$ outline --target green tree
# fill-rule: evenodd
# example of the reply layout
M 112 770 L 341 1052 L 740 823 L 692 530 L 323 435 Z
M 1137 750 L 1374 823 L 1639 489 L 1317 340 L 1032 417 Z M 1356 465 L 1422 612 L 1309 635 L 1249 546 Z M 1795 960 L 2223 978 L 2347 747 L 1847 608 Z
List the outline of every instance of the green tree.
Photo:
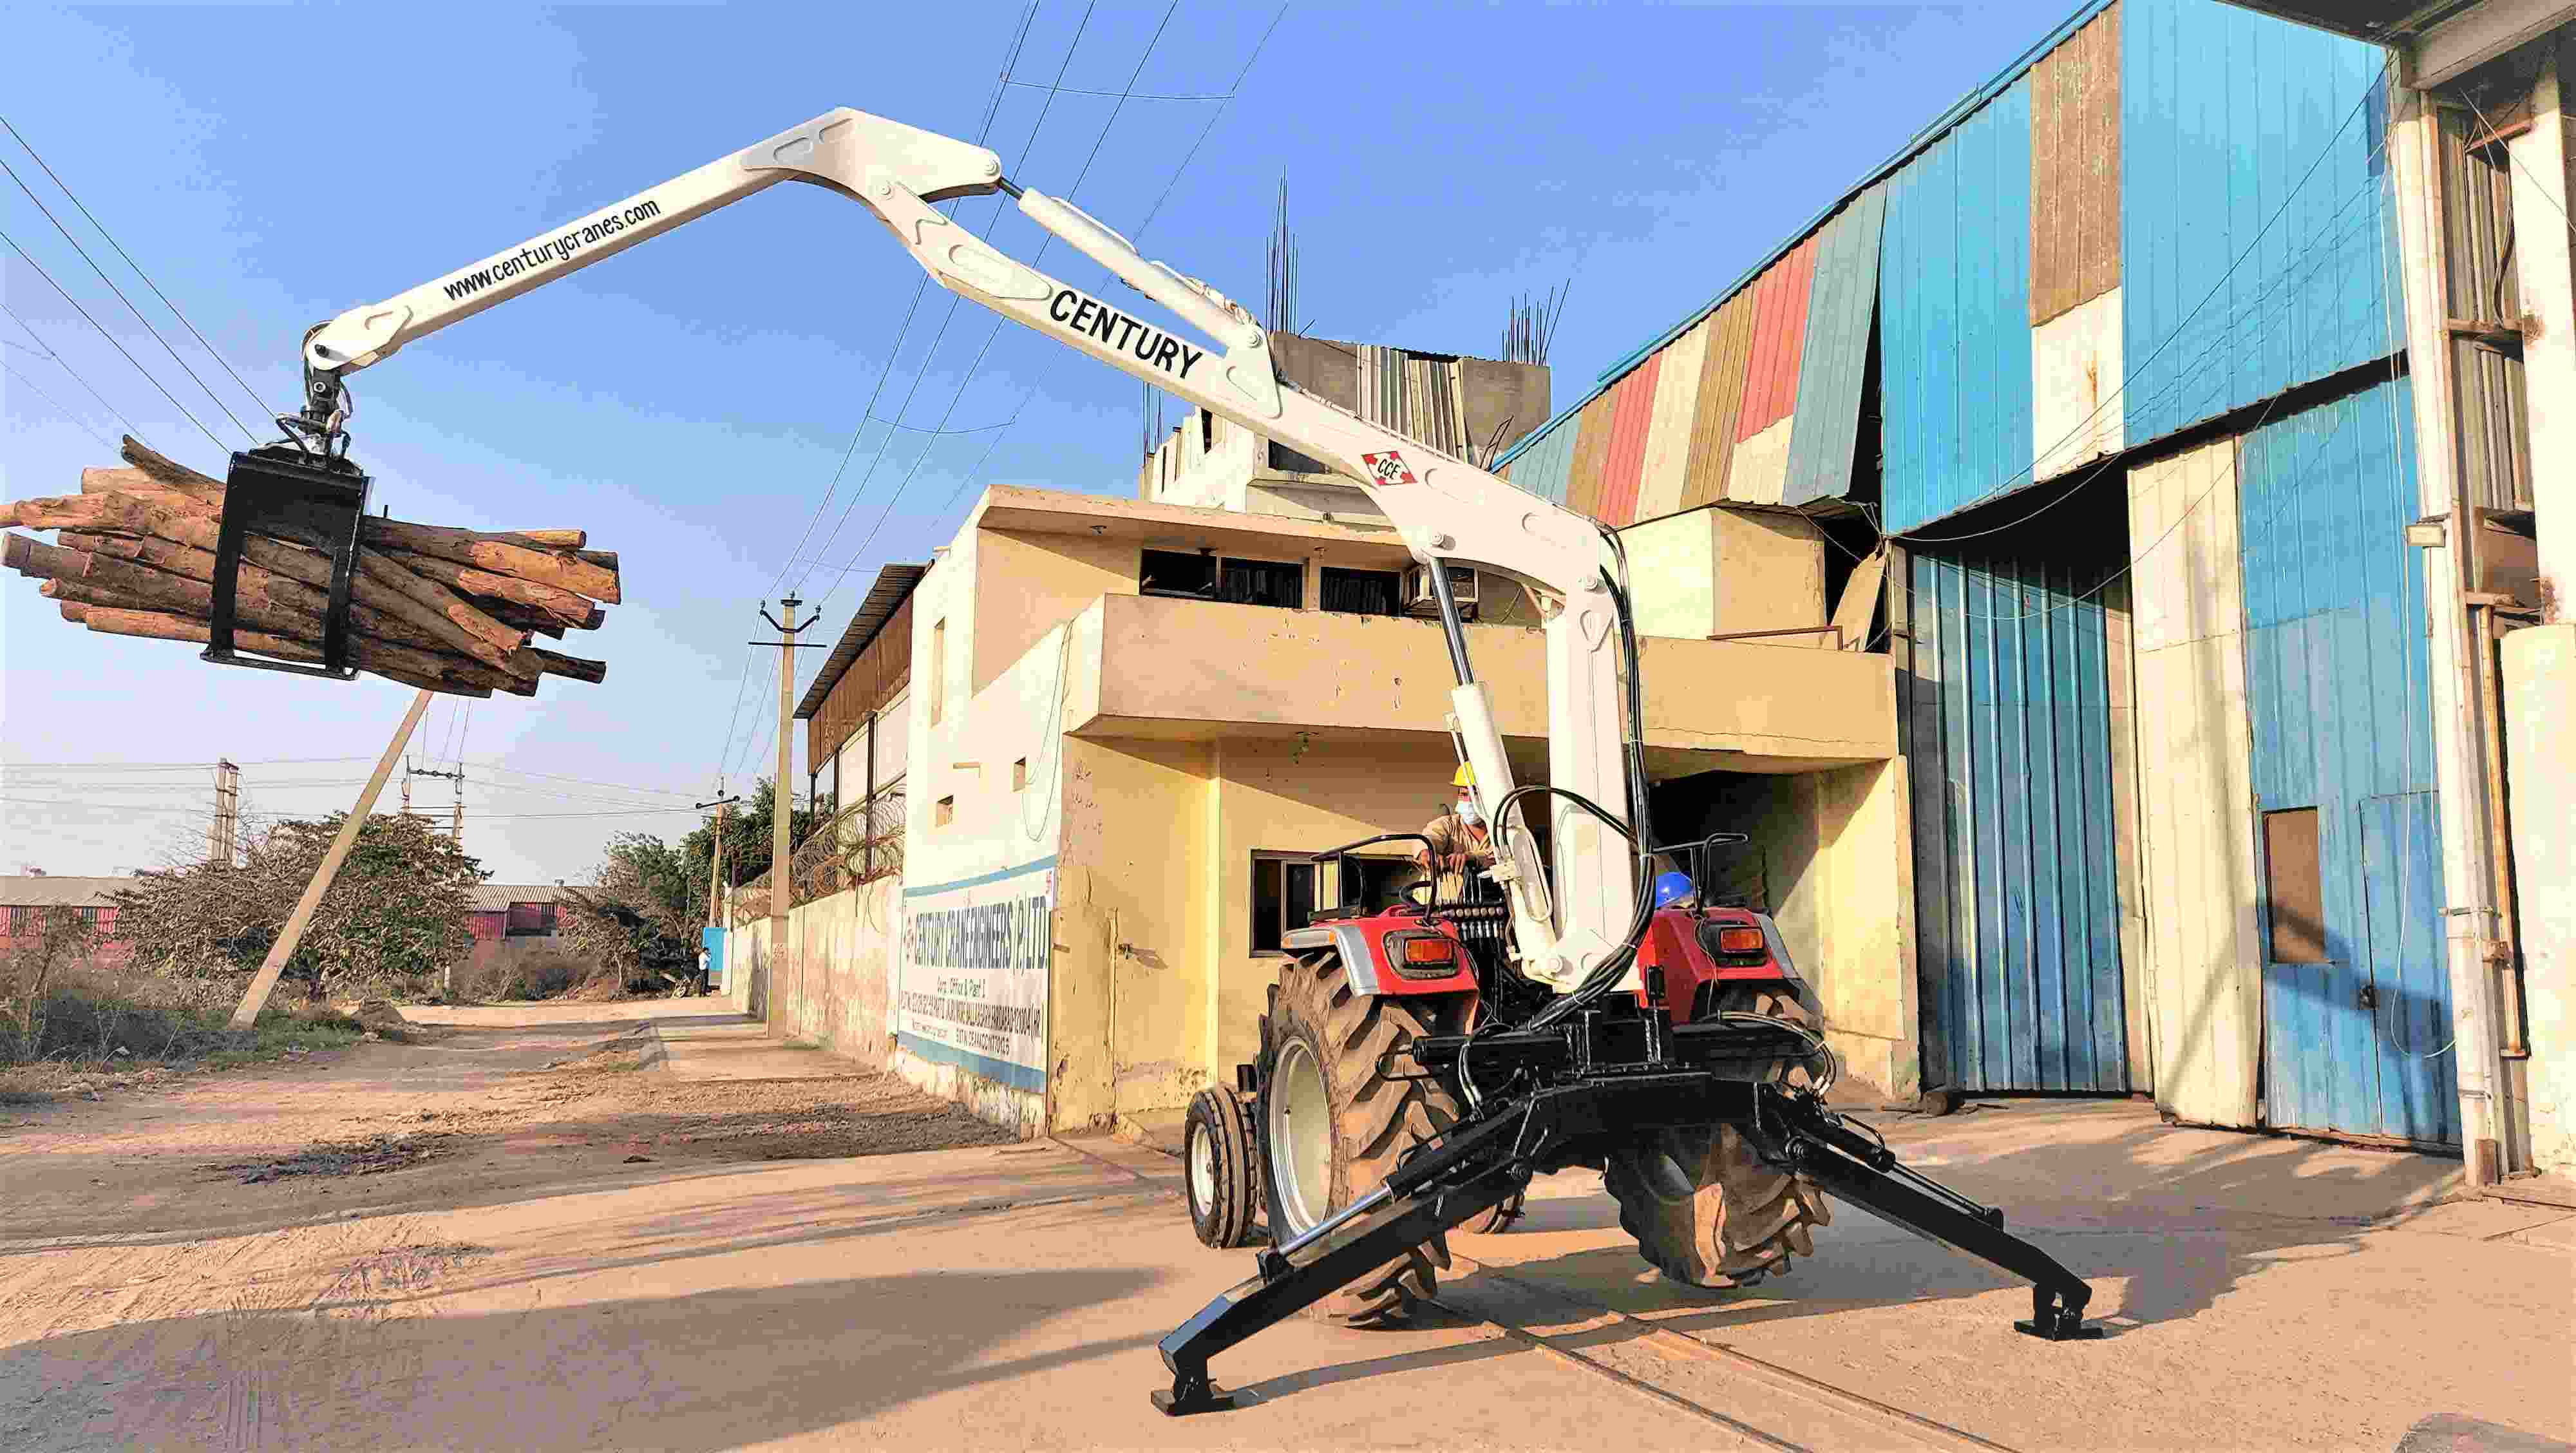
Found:
M 726 882 L 737 887 L 751 882 L 768 870 L 772 846 L 771 834 L 775 795 L 773 782 L 763 778 L 757 789 L 727 811 L 724 820 L 724 861 Z M 707 890 L 716 838 L 714 817 L 682 839 L 678 848 L 690 890 L 692 922 L 704 923 L 707 912 Z M 824 816 L 807 807 L 791 810 L 791 844 L 800 843 L 822 822 Z
M 310 996 L 401 987 L 462 959 L 470 949 L 471 889 L 488 876 L 477 861 L 421 818 L 399 815 L 370 816 L 283 973 L 305 984 Z M 274 943 L 345 819 L 344 813 L 317 820 L 282 822 L 252 839 L 242 866 L 203 863 L 141 875 L 135 887 L 116 894 L 120 935 L 132 942 L 134 963 L 178 975 L 224 974 L 256 969 Z

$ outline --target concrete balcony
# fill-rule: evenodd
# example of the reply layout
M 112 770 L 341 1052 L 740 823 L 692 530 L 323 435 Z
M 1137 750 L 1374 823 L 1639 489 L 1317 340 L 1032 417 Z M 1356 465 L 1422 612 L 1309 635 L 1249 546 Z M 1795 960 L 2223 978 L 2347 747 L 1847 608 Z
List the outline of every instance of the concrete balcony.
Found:
M 1320 741 L 1443 736 L 1452 676 L 1438 627 L 1430 621 L 1278 609 L 1157 597 L 1104 595 L 1081 613 L 1069 651 L 1065 721 L 1070 734 L 1087 737 L 1203 740 L 1247 736 L 1304 736 Z M 1794 772 L 1888 759 L 1898 753 L 1891 658 L 1785 645 L 1645 637 L 1642 642 L 1649 769 L 1661 779 L 1707 771 Z M 1545 760 L 1545 677 L 1542 634 L 1534 628 L 1476 624 L 1467 628 L 1472 661 L 1493 696 L 1495 716 L 1523 772 L 1537 772 Z

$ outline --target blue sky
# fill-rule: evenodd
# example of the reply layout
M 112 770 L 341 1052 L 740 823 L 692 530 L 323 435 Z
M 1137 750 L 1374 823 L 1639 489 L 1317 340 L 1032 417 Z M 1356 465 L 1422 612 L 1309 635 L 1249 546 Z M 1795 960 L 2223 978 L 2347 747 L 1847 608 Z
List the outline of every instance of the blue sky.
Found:
M 934 289 L 901 329 L 920 274 L 859 209 L 816 188 L 779 187 L 449 329 L 357 377 L 356 454 L 397 517 L 498 529 L 578 526 L 621 555 L 627 602 L 571 649 L 610 661 L 604 686 L 550 681 L 542 698 L 436 704 L 413 744 L 423 765 L 466 760 L 467 844 L 502 881 L 580 880 L 614 831 L 685 832 L 690 801 L 755 780 L 771 759 L 775 652 L 745 667 L 761 601 L 798 582 L 836 635 L 882 562 L 927 558 L 987 482 L 1131 494 L 1141 427 L 1135 383 Z M 1512 296 L 1573 282 L 1553 359 L 1560 407 L 1607 365 L 1694 309 L 1937 113 L 2062 19 L 2072 0 L 1963 6 L 1392 6 L 1291 3 L 1202 147 L 1173 182 L 1213 103 L 1113 97 L 1224 93 L 1279 12 L 1270 2 L 1041 0 L 989 132 L 1010 173 L 1133 235 L 1170 186 L 1139 245 L 1257 308 L 1273 191 L 1284 174 L 1302 257 L 1301 309 L 1316 334 L 1492 355 Z M 274 411 L 293 396 L 296 341 L 311 323 L 398 292 L 841 104 L 971 138 L 983 124 L 1025 0 L 954 0 L 938 6 L 11 9 L 0 77 L 3 113 Z M 371 677 L 346 685 L 204 666 L 188 647 L 88 636 L 12 574 L 0 580 L 0 871 L 118 872 L 198 850 L 215 756 L 241 761 L 253 815 L 344 808 L 411 693 Z M 0 226 L 217 436 L 202 434 L 25 262 L 0 247 L 0 328 L 8 497 L 69 492 L 123 426 L 82 379 L 158 448 L 215 473 L 242 438 L 17 188 L 0 183 Z M 260 430 L 251 400 L 178 328 L 4 133 L 0 148 L 236 415 Z M 1043 235 L 1013 214 L 994 239 L 1026 258 Z M 987 433 L 926 436 L 860 421 L 873 393 L 878 418 Z M 1096 287 L 1092 266 L 1059 248 L 1048 267 Z M 422 782 L 415 803 L 445 807 L 448 784 Z

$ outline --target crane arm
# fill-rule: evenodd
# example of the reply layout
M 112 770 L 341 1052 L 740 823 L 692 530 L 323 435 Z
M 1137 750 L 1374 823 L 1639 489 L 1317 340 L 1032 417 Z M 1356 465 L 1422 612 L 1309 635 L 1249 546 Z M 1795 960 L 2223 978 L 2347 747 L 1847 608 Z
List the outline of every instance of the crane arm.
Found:
M 1617 559 L 1596 524 L 1450 455 L 1280 382 L 1266 332 L 1243 310 L 1206 285 L 1141 256 L 1131 244 L 1069 202 L 1009 183 L 993 151 L 843 107 L 387 301 L 350 310 L 315 329 L 306 340 L 307 426 L 332 433 L 344 409 L 341 380 L 417 339 L 784 180 L 820 184 L 866 206 L 940 285 L 1143 381 L 1324 463 L 1365 490 L 1442 587 L 1442 623 L 1459 683 L 1452 696 L 1454 728 L 1489 811 L 1512 790 L 1512 774 L 1440 565 L 1483 565 L 1534 586 L 1545 596 L 1551 786 L 1584 795 L 1624 819 L 1631 801 L 1618 694 Z M 1557 870 L 1553 899 L 1526 849 L 1498 873 L 1510 889 L 1517 949 L 1526 972 L 1568 987 L 1623 941 L 1635 902 L 1631 852 L 1603 825 L 1566 804 L 1552 813 Z M 1200 331 L 1198 343 L 1005 255 L 936 209 L 938 201 L 1002 191 L 1025 215 Z

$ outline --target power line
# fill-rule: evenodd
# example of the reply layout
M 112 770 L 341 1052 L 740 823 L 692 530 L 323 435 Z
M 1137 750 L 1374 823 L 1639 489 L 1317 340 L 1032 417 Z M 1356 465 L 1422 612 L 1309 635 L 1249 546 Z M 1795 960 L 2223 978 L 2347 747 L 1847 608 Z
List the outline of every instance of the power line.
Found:
M 833 498 L 870 420 L 902 427 L 887 420 L 876 419 L 875 410 L 930 280 L 926 272 L 917 282 L 915 292 L 889 348 L 884 366 L 834 473 L 771 588 L 770 594 L 776 595 Z M 977 144 L 981 144 L 989 132 L 1010 79 L 1011 70 L 1022 52 L 1038 10 L 1038 0 L 1028 0 L 977 134 Z M 884 445 L 882 440 L 877 450 L 881 456 Z
M 26 262 L 105 339 L 193 425 L 221 452 L 228 447 L 189 410 L 107 330 L 4 230 L 0 230 L 0 242 L 4 242 Z
M 4 116 L 0 116 L 0 123 L 108 243 L 206 351 L 234 380 L 262 414 L 269 412 L 266 404 L 216 348 L 157 285 L 59 176 Z
M 926 379 L 929 366 L 958 312 L 963 298 L 953 293 L 941 323 L 913 376 L 904 399 L 893 412 L 898 420 L 906 413 L 919 388 Z M 835 520 L 832 530 L 816 550 L 815 555 L 828 555 L 855 508 L 887 456 L 882 443 L 872 458 L 870 467 Z M 1078 48 L 1096 8 L 1096 0 L 1087 6 L 1066 51 L 1060 61 L 1056 81 L 1060 84 Z M 1055 89 L 1051 88 L 1020 150 L 1020 156 L 1025 160 L 1030 154 L 1042 131 L 1053 105 Z M 998 201 L 979 236 L 988 240 L 1006 210 L 1004 204 Z M 912 468 L 915 472 L 932 447 L 932 443 L 926 441 Z M 799 576 L 797 588 L 801 593 L 812 576 L 810 571 Z M 930 280 L 926 271 L 916 292 L 916 302 Z M 971 371 L 960 384 L 960 395 L 972 381 Z M 896 496 L 901 497 L 899 485 Z M 804 542 L 800 538 L 799 551 Z
M 99 443 L 105 449 L 112 451 L 117 447 L 65 406 L 53 398 L 31 379 L 4 361 L 0 361 L 0 368 L 19 381 Z
M 634 784 L 616 783 L 515 768 L 496 761 L 473 759 L 473 765 L 509 775 L 534 777 L 589 786 L 604 787 L 674 796 L 694 796 L 694 794 L 680 789 L 661 789 Z
M 1068 200 L 1076 196 L 1096 160 L 1126 101 L 1131 95 L 1177 8 L 1178 0 L 1170 0 L 1165 12 L 1131 72 L 1131 76 L 1118 101 L 1100 129 L 1082 167 L 1065 193 Z M 879 516 L 854 554 L 859 559 L 864 559 L 866 552 L 929 456 L 931 445 L 925 444 L 904 477 L 890 494 Z M 1001 332 L 1006 320 L 997 316 L 988 332 L 987 337 L 969 366 L 940 421 L 940 427 L 944 428 L 981 370 L 985 358 Z M 848 577 L 852 567 L 845 565 L 835 576 L 832 583 L 817 602 L 817 607 L 831 596 Z M 1042 261 L 1055 239 L 1050 233 L 1031 260 L 1032 269 Z M 1073 52 L 1070 46 L 1064 60 L 1068 66 Z M 953 315 L 959 299 L 952 296 L 951 311 Z M 985 234 L 990 235 L 992 228 L 989 222 Z M 986 457 L 990 455 L 992 445 L 988 445 Z M 998 443 L 1000 435 L 996 434 L 994 443 Z M 825 549 L 829 548 L 831 541 L 827 539 Z M 1030 141 L 1036 140 L 1034 130 Z M 834 537 L 839 533 L 837 524 Z M 997 208 L 996 219 L 1001 214 Z M 1090 12 L 1086 10 L 1086 22 Z M 904 411 L 898 408 L 898 416 Z
M 126 426 L 126 432 L 143 442 L 142 432 L 75 369 L 57 350 L 47 343 L 28 321 L 4 304 L 0 304 L 0 312 L 4 312 L 35 340 L 38 350 L 43 356 L 53 361 L 78 383 L 113 416 Z
M 4 158 L 0 158 L 0 171 L 4 171 L 91 268 L 145 328 L 149 336 L 167 352 L 182 370 L 254 446 L 258 441 L 195 371 L 104 270 L 100 264 Z
M 1178 182 L 1248 77 L 1250 72 L 1289 8 L 1288 0 L 1284 0 L 1223 98 L 1225 103 L 1211 113 L 1191 147 L 1136 231 L 1135 239 L 1139 243 L 1171 195 Z

